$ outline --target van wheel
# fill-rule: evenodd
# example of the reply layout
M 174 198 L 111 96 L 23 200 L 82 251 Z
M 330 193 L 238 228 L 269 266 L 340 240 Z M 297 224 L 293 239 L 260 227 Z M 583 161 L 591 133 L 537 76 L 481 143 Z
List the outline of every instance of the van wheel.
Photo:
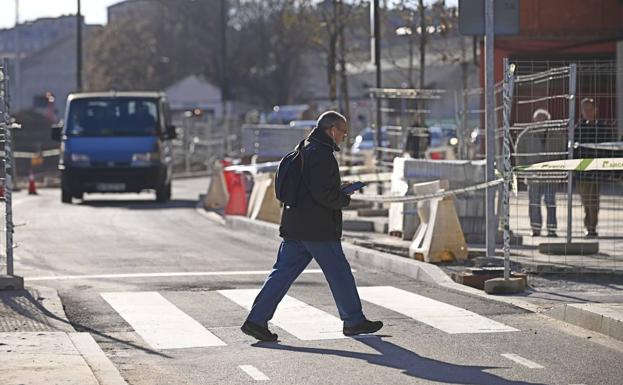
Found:
M 156 190 L 156 201 L 159 202 L 166 202 L 170 200 L 171 198 L 171 184 L 169 181 L 169 183 L 157 189 Z
M 67 188 L 66 187 L 62 187 L 61 190 L 61 199 L 62 203 L 72 203 L 72 199 L 73 195 L 71 191 Z

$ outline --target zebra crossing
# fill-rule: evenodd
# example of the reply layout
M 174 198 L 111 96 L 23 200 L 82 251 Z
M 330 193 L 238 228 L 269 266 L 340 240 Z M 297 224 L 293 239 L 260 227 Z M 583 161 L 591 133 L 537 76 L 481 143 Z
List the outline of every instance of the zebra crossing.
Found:
M 162 350 L 173 349 L 226 346 L 227 343 L 190 316 L 185 313 L 157 292 L 108 292 L 99 294 L 132 328 L 152 348 Z M 362 301 L 371 303 L 392 312 L 399 313 L 417 322 L 426 324 L 444 333 L 453 334 L 514 332 L 519 330 L 465 309 L 401 289 L 390 286 L 358 287 Z M 299 299 L 286 295 L 280 304 L 271 322 L 275 326 L 300 340 L 305 341 L 347 339 L 342 333 L 342 323 L 339 318 Z M 249 310 L 259 289 L 229 289 L 216 292 L 229 301 L 234 305 Z

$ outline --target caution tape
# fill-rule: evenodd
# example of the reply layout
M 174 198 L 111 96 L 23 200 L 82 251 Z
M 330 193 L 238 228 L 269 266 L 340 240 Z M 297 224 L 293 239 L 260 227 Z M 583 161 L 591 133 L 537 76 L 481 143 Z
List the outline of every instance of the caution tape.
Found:
M 583 159 L 574 159 L 560 160 L 537 163 L 532 165 L 518 166 L 514 167 L 514 171 L 539 171 L 543 172 L 554 171 L 576 171 L 580 172 L 591 171 L 610 171 L 623 170 L 623 158 L 585 158 Z
M 354 194 L 350 197 L 353 200 L 386 203 L 411 203 L 450 196 L 459 195 L 465 193 L 477 191 L 498 185 L 503 183 L 504 179 L 495 179 L 495 180 L 459 189 L 451 190 L 443 190 L 435 193 L 416 196 L 377 195 L 359 194 Z

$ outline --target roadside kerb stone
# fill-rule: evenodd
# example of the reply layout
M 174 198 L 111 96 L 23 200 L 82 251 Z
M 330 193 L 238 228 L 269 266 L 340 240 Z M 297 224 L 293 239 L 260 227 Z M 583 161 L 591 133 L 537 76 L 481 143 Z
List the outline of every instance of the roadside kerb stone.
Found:
M 623 341 L 623 304 L 619 303 L 610 304 L 606 303 L 583 303 L 581 304 L 566 304 L 558 306 L 546 312 L 547 315 L 565 322 L 606 335 L 619 340 Z
M 77 333 L 66 317 L 61 301 L 55 289 L 38 286 L 28 286 L 26 290 L 4 291 L 0 292 L 0 327 L 0 339 L 3 343 L 0 352 L 0 362 L 5 363 L 0 373 L 0 384 L 13 385 L 23 384 L 36 385 L 45 385 L 53 383 L 61 383 L 69 385 L 128 385 L 89 333 Z

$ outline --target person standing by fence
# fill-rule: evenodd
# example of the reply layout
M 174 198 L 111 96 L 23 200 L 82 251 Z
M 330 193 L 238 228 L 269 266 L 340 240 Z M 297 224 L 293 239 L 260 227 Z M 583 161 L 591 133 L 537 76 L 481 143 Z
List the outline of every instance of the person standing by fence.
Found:
M 575 130 L 574 137 L 574 158 L 599 158 L 604 152 L 583 144 L 592 144 L 616 141 L 617 137 L 616 128 L 608 125 L 604 122 L 597 119 L 597 107 L 594 98 L 583 98 L 580 104 L 582 120 Z M 585 234 L 587 238 L 595 238 L 599 235 L 596 230 L 598 222 L 598 215 L 600 203 L 600 189 L 599 172 L 590 171 L 588 172 L 580 172 L 577 176 L 577 186 L 585 212 L 584 223 L 586 230 Z
M 530 224 L 533 236 L 540 236 L 542 225 L 541 200 L 543 199 L 545 203 L 547 215 L 547 237 L 556 237 L 557 220 L 556 215 L 555 189 L 552 184 L 536 175 L 527 178 L 527 185 L 529 201 L 529 212 Z M 546 141 L 547 137 L 547 132 L 544 128 L 537 127 L 533 132 L 527 131 L 523 137 L 522 149 L 527 153 L 546 153 L 548 149 Z M 543 109 L 538 109 L 533 112 L 532 122 L 540 122 L 550 120 L 551 116 L 547 110 Z M 532 156 L 527 156 L 531 163 L 537 163 L 549 160 L 546 155 L 536 155 Z

